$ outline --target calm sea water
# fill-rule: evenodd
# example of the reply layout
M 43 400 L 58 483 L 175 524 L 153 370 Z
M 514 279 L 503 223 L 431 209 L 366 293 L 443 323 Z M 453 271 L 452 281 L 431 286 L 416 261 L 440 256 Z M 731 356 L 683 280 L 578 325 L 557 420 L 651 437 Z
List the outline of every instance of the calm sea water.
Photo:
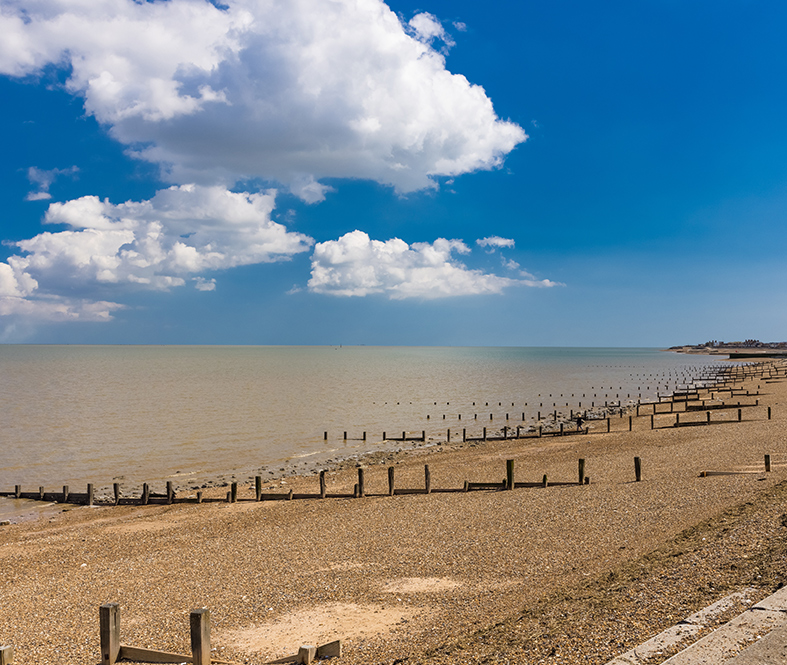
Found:
M 125 488 L 175 477 L 181 485 L 237 475 L 241 479 L 265 469 L 289 468 L 379 448 L 383 431 L 400 436 L 403 430 L 444 438 L 446 429 L 467 427 L 469 436 L 489 424 L 489 413 L 500 427 L 509 412 L 512 426 L 532 421 L 538 412 L 584 408 L 609 402 L 651 398 L 699 375 L 702 367 L 720 363 L 717 359 L 636 348 L 276 347 L 32 346 L 0 345 L 0 489 L 75 486 L 90 482 L 102 487 L 120 478 Z

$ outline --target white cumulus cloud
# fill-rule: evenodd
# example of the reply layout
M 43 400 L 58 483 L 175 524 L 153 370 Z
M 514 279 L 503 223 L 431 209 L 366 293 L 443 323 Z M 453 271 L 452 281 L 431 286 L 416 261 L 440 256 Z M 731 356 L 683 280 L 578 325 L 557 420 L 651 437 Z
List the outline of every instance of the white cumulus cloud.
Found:
M 42 233 L 14 244 L 21 252 L 0 265 L 0 314 L 21 314 L 39 312 L 43 318 L 89 318 L 97 321 L 108 317 L 117 304 L 74 298 L 73 293 L 91 293 L 101 288 L 139 287 L 165 289 L 184 285 L 191 274 L 199 291 L 215 290 L 215 278 L 207 278 L 199 274 L 243 265 L 279 261 L 309 250 L 314 241 L 308 236 L 287 230 L 284 226 L 271 220 L 276 192 L 254 193 L 235 193 L 218 186 L 182 185 L 159 191 L 152 199 L 115 204 L 90 196 L 50 205 L 44 222 L 67 226 L 65 230 Z
M 467 255 L 471 250 L 460 240 L 438 239 L 432 243 L 407 243 L 397 238 L 385 241 L 373 240 L 364 232 L 357 230 L 346 234 L 337 240 L 318 243 L 315 247 L 312 259 L 312 271 L 308 286 L 313 292 L 344 296 L 365 296 L 373 294 L 384 294 L 393 299 L 417 298 L 430 299 L 454 296 L 501 293 L 504 289 L 522 283 L 517 280 L 486 273 L 480 270 L 470 269 L 454 257 L 454 253 Z
M 328 178 L 368 179 L 408 192 L 436 186 L 436 179 L 499 166 L 507 153 L 528 137 L 519 125 L 499 118 L 483 88 L 447 70 L 444 56 L 431 45 L 436 41 L 451 45 L 441 23 L 432 15 L 420 12 L 405 26 L 382 0 L 227 0 L 221 9 L 206 0 L 170 0 L 162 3 L 119 0 L 4 0 L 0 6 L 0 72 L 14 77 L 35 74 L 52 65 L 68 68 L 67 89 L 84 98 L 85 108 L 138 157 L 159 164 L 165 176 L 175 183 L 227 184 L 254 177 L 282 183 L 308 202 L 321 201 L 328 189 L 322 181 Z
M 516 242 L 512 239 L 503 238 L 498 236 L 491 236 L 475 240 L 479 246 L 484 247 L 503 248 L 501 247 L 513 248 Z

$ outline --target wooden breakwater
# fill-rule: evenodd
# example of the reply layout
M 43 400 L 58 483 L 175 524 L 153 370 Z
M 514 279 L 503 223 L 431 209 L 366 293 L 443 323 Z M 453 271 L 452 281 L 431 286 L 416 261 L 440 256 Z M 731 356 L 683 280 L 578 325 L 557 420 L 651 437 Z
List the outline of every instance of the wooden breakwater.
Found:
M 625 410 L 619 408 L 618 419 L 585 411 L 583 422 L 559 422 L 557 410 L 553 412 L 553 422 L 533 428 L 503 426 L 500 430 L 490 431 L 486 427 L 472 435 L 463 427 L 461 434 L 462 442 L 518 441 L 549 436 L 558 436 L 602 434 L 640 429 L 643 420 L 649 424 L 649 429 L 718 425 L 744 422 L 744 408 L 749 414 L 745 420 L 772 418 L 773 408 L 759 405 L 760 385 L 748 389 L 740 387 L 741 382 L 758 380 L 771 383 L 787 379 L 787 364 L 780 361 L 720 368 L 713 373 L 713 379 L 702 386 L 689 386 L 668 396 L 660 396 L 656 402 L 639 402 Z M 147 482 L 138 496 L 123 495 L 119 482 L 112 485 L 112 496 L 103 495 L 97 498 L 93 483 L 88 484 L 85 492 L 73 492 L 67 484 L 57 491 L 46 490 L 42 485 L 32 492 L 17 484 L 12 491 L 0 491 L 0 496 L 49 502 L 82 505 L 154 505 L 182 503 L 234 502 L 238 500 L 238 483 L 233 481 L 225 497 L 203 497 L 201 490 L 188 497 L 177 496 L 173 482 L 167 481 L 164 492 L 155 492 Z M 366 496 L 363 469 L 359 469 L 359 478 L 353 492 L 328 492 L 324 470 L 320 472 L 319 492 L 310 493 L 280 492 L 263 492 L 262 476 L 254 478 L 255 498 L 246 500 L 266 501 L 317 498 L 349 498 Z M 428 464 L 425 468 L 425 483 L 423 488 L 395 488 L 393 466 L 389 470 L 389 496 L 435 492 L 462 492 L 506 487 L 506 483 L 465 482 L 462 488 L 432 489 Z M 404 441 L 426 442 L 426 431 L 421 431 L 419 436 L 411 436 L 404 430 L 401 437 L 389 437 L 383 432 L 383 441 Z M 544 486 L 546 481 L 513 484 L 510 488 L 519 487 Z M 447 443 L 453 441 L 450 427 L 444 436 Z M 717 398 L 729 396 L 729 400 Z M 751 401 L 741 401 L 745 397 Z

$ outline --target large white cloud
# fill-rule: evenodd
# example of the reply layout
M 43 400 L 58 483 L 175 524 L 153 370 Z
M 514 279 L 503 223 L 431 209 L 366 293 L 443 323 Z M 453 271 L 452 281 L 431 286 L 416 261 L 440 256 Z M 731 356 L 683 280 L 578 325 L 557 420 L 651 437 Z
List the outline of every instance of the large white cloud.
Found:
M 0 0 L 0 71 L 15 77 L 35 73 L 52 64 L 71 68 L 67 88 L 85 98 L 85 108 L 140 157 L 160 164 L 172 182 L 227 183 L 254 176 L 284 183 L 305 200 L 315 203 L 325 196 L 324 178 L 368 178 L 406 192 L 435 186 L 435 178 L 496 167 L 526 135 L 517 124 L 499 120 L 484 89 L 447 70 L 443 55 L 434 46 L 440 40 L 445 48 L 452 42 L 435 17 L 421 13 L 406 25 L 380 0 L 226 0 L 227 9 L 219 9 L 205 0 L 170 0 L 166 2 L 135 2 L 131 0 Z
M 548 280 L 538 280 L 523 272 L 524 279 L 509 278 L 469 268 L 454 257 L 454 252 L 467 255 L 471 250 L 460 240 L 437 239 L 434 243 L 414 243 L 410 245 L 397 237 L 386 241 L 373 240 L 364 232 L 357 230 L 346 234 L 337 240 L 318 243 L 315 247 L 312 259 L 312 273 L 308 285 L 311 291 L 341 296 L 364 296 L 383 293 L 392 299 L 418 298 L 429 299 L 456 296 L 501 293 L 505 288 L 518 285 L 548 287 L 556 284 Z
M 90 196 L 50 205 L 45 218 L 46 223 L 66 225 L 66 230 L 42 233 L 32 238 L 14 243 L 22 252 L 0 264 L 0 314 L 32 314 L 37 311 L 42 318 L 105 318 L 120 305 L 106 301 L 92 301 L 88 295 L 102 288 L 111 290 L 129 286 L 159 289 L 181 286 L 192 279 L 197 289 L 203 291 L 215 289 L 214 278 L 206 279 L 200 273 L 251 264 L 285 260 L 310 248 L 313 242 L 309 236 L 291 231 L 271 219 L 276 193 L 235 193 L 218 186 L 182 185 L 159 191 L 152 199 L 115 204 Z M 73 294 L 82 292 L 87 295 L 79 300 Z

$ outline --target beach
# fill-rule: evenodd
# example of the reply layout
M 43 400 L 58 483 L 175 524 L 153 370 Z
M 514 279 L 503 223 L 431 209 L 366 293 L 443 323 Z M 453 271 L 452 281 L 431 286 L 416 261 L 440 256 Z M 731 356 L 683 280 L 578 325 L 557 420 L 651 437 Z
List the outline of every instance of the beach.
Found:
M 634 419 L 631 433 L 624 417 L 612 419 L 611 433 L 433 446 L 381 452 L 337 465 L 325 475 L 329 492 L 352 494 L 361 464 L 367 496 L 360 498 L 136 506 L 58 507 L 41 519 L 0 527 L 1 640 L 14 644 L 17 664 L 79 664 L 99 662 L 98 607 L 106 602 L 120 603 L 122 644 L 189 654 L 189 610 L 209 607 L 215 658 L 242 663 L 264 663 L 296 653 L 300 645 L 343 640 L 341 663 L 602 663 L 732 591 L 755 586 L 764 597 L 785 579 L 784 558 L 787 468 L 787 382 L 760 383 L 758 407 L 744 410 L 742 423 L 731 416 L 707 426 L 651 429 L 647 414 Z M 516 481 L 566 482 L 555 486 L 483 491 L 387 496 L 387 467 L 395 467 L 397 488 L 424 487 L 424 464 L 429 464 L 432 488 L 461 488 L 465 481 L 499 483 L 506 476 L 506 460 L 515 460 Z M 316 475 L 277 478 L 277 491 L 317 492 Z M 584 459 L 589 484 L 576 484 L 578 459 Z M 253 484 L 240 484 L 238 499 L 254 498 Z M 635 482 L 633 457 L 642 458 L 642 482 Z M 205 496 L 222 497 L 227 488 L 206 488 Z M 772 471 L 764 473 L 763 455 L 771 455 Z M 700 477 L 703 471 L 736 473 Z

